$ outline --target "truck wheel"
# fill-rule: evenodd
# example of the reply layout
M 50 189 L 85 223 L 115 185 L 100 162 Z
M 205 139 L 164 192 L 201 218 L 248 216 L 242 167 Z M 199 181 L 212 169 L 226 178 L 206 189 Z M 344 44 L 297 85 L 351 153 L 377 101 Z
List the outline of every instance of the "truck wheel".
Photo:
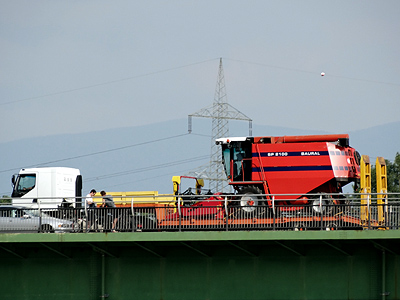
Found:
M 261 190 L 260 189 L 253 186 L 251 187 L 247 187 L 242 189 L 241 192 L 242 196 L 241 196 L 239 201 L 240 209 L 240 215 L 246 218 L 256 217 L 260 216 L 264 214 L 266 210 L 265 206 L 265 202 L 263 201 L 261 196 L 257 196 L 256 194 L 261 194 Z

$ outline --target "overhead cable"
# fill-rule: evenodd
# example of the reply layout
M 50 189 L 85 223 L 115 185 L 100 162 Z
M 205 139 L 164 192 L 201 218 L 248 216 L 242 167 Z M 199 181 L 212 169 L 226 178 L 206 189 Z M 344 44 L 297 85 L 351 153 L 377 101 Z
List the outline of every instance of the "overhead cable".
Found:
M 308 70 L 291 68 L 279 66 L 267 64 L 256 62 L 252 62 L 234 59 L 227 58 L 223 58 L 226 60 L 243 63 L 247 64 L 263 66 L 265 67 L 279 69 L 289 71 L 299 72 L 312 74 L 316 74 L 321 75 L 321 73 L 320 72 L 310 71 Z M 373 80 L 365 79 L 350 77 L 343 76 L 326 73 L 323 72 L 323 76 L 328 77 L 342 78 L 343 79 L 360 81 L 373 83 L 389 85 L 396 86 L 400 86 L 400 84 L 398 83 L 388 82 Z
M 108 174 L 94 177 L 91 177 L 83 181 L 88 182 L 99 180 L 106 179 L 114 177 L 122 176 L 149 171 L 151 171 L 155 169 L 159 169 L 173 166 L 192 162 L 202 160 L 209 158 L 209 155 L 198 156 L 200 157 L 189 158 L 177 161 L 161 164 L 154 165 L 152 166 L 148 166 L 136 169 L 125 171 Z
M 181 66 L 166 69 L 137 75 L 120 79 L 95 84 L 76 88 L 61 91 L 32 97 L 11 101 L 0 103 L 0 105 L 4 105 L 27 101 L 31 100 L 35 100 L 47 97 L 63 94 L 69 93 L 82 90 L 89 89 L 101 86 L 109 85 L 121 82 L 130 80 L 149 76 L 167 72 L 184 68 L 204 63 L 218 59 L 214 58 L 203 61 L 197 62 Z
M 66 158 L 40 163 L 33 165 L 21 167 L 11 168 L 13 169 L 1 170 L 0 173 L 2 173 L 12 171 L 16 169 L 38 167 L 51 164 L 53 163 L 76 159 L 86 157 L 102 154 L 121 150 L 125 149 L 144 145 L 163 141 L 184 136 L 189 134 L 190 133 L 186 133 L 173 136 L 172 136 L 144 142 L 125 146 L 121 147 L 104 150 L 76 156 L 72 157 Z

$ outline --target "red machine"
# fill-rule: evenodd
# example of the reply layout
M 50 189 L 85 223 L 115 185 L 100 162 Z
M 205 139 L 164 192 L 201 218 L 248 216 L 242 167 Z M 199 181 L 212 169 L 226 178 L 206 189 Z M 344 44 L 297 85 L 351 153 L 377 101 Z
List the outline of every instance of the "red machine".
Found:
M 345 197 L 341 195 L 342 187 L 351 182 L 358 183 L 360 176 L 360 156 L 349 144 L 349 135 L 336 135 L 291 136 L 277 137 L 255 137 L 221 138 L 216 141 L 222 148 L 222 158 L 229 183 L 236 191 L 236 195 L 209 194 L 203 195 L 190 193 L 191 189 L 182 193 L 179 190 L 181 177 L 174 179 L 174 193 L 178 196 L 174 211 L 157 218 L 159 228 L 219 229 L 228 226 L 234 228 L 251 228 L 259 226 L 259 228 L 305 228 L 360 228 L 360 219 L 347 214 L 348 207 L 345 202 Z M 200 191 L 199 187 L 204 185 L 196 178 L 196 191 Z
M 343 186 L 351 182 L 358 182 L 360 177 L 360 156 L 349 144 L 349 137 L 346 133 L 339 135 L 321 135 L 299 136 L 220 138 L 215 142 L 222 146 L 222 153 L 225 170 L 230 184 L 241 195 L 241 206 L 247 206 L 263 204 L 259 197 L 253 197 L 252 194 L 281 194 L 274 197 L 278 202 L 281 210 L 291 210 L 296 209 L 295 205 L 302 205 L 319 201 L 319 197 L 314 194 L 329 193 L 341 193 Z M 335 204 L 340 204 L 340 197 L 336 199 L 325 200 Z M 267 196 L 268 202 L 271 205 L 271 197 Z

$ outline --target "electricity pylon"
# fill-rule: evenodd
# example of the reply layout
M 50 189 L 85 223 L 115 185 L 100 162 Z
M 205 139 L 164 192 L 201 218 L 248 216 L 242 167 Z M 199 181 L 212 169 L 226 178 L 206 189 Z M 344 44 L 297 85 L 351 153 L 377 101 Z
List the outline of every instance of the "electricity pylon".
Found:
M 192 131 L 192 117 L 197 117 L 212 118 L 212 128 L 211 151 L 210 161 L 208 165 L 204 165 L 191 172 L 190 173 L 196 177 L 205 179 L 209 181 L 209 189 L 214 192 L 220 192 L 224 193 L 229 192 L 229 188 L 228 183 L 222 162 L 222 155 L 220 147 L 215 144 L 216 139 L 224 137 L 229 137 L 229 120 L 243 120 L 249 122 L 249 136 L 252 136 L 252 120 L 232 106 L 227 103 L 227 97 L 226 93 L 224 75 L 222 63 L 222 58 L 220 58 L 218 77 L 213 104 L 210 106 L 202 109 L 188 116 L 188 130 L 190 134 Z

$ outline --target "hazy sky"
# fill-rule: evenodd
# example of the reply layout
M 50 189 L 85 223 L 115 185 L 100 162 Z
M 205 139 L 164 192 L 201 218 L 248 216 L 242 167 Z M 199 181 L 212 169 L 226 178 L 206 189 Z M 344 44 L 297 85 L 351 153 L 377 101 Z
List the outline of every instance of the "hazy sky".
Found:
M 400 38 L 400 1 L 167 1 L 41 1 L 0 0 L 0 100 L 1 122 L 0 143 L 23 138 L 65 133 L 87 132 L 101 129 L 140 125 L 183 118 L 212 103 L 218 74 L 219 57 L 223 59 L 228 102 L 253 120 L 254 123 L 306 129 L 319 129 L 331 132 L 345 132 L 387 123 L 400 121 Z

